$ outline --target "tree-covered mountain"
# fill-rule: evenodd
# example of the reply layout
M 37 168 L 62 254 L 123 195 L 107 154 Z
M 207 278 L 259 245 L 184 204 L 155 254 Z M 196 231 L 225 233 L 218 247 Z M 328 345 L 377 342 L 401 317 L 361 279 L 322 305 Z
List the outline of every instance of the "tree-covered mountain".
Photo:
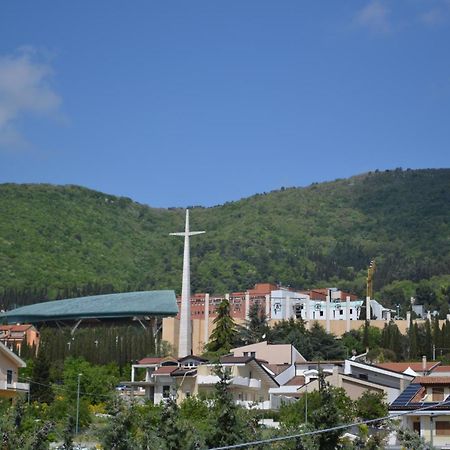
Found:
M 335 284 L 363 295 L 367 267 L 370 260 L 376 257 L 375 289 L 387 291 L 401 283 L 432 279 L 438 284 L 450 284 L 450 169 L 397 170 L 376 172 L 301 188 L 286 188 L 210 208 L 194 207 L 191 212 L 191 227 L 208 233 L 191 239 L 192 290 L 219 293 L 245 289 L 261 281 L 279 282 L 298 288 Z M 183 230 L 184 210 L 178 208 L 156 209 L 118 197 L 75 186 L 2 184 L 0 188 L 0 303 L 5 308 L 39 300 L 115 291 L 172 288 L 180 291 L 183 239 L 169 236 L 169 232 Z

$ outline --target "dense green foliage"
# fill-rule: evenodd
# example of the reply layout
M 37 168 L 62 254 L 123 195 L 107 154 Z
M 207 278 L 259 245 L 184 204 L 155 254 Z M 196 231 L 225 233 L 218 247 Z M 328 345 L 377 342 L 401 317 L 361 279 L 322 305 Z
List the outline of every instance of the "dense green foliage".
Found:
M 407 291 L 396 283 L 409 279 L 419 289 L 419 281 L 450 274 L 450 170 L 406 170 L 398 169 L 298 188 L 283 189 L 211 208 L 194 207 L 191 217 L 193 227 L 206 230 L 208 234 L 192 239 L 192 291 L 227 292 L 247 288 L 260 281 L 281 282 L 301 289 L 330 283 L 363 295 L 367 264 L 376 257 L 375 289 L 379 292 L 382 287 L 393 303 L 408 301 Z M 40 300 L 116 291 L 173 288 L 179 292 L 181 281 L 182 240 L 169 237 L 169 232 L 183 229 L 184 214 L 182 209 L 155 209 L 121 198 L 74 186 L 26 185 L 2 184 L 0 191 L 0 304 L 7 308 Z M 443 306 L 439 285 L 435 290 L 441 298 L 434 298 L 425 288 L 416 293 L 432 304 Z
M 228 300 L 224 299 L 218 306 L 217 311 L 217 315 L 214 320 L 214 328 L 210 336 L 209 342 L 206 346 L 206 351 L 212 354 L 219 355 L 228 353 L 236 342 L 236 326 L 230 314 L 230 304 Z

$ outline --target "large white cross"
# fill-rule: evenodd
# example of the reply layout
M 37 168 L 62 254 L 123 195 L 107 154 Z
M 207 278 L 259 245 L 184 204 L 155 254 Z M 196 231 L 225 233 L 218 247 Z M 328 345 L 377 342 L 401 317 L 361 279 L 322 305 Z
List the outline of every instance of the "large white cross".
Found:
M 184 250 L 183 265 L 182 288 L 179 337 L 178 353 L 178 357 L 184 357 L 192 354 L 192 342 L 191 321 L 190 298 L 190 248 L 189 237 L 191 236 L 205 233 L 205 231 L 190 231 L 189 226 L 189 210 L 186 210 L 185 232 L 169 233 L 173 236 L 184 236 Z

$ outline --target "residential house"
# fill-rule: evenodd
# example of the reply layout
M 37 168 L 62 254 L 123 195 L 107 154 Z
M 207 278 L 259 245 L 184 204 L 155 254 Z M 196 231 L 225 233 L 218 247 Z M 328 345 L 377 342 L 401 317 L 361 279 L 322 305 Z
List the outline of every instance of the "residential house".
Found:
M 236 403 L 248 407 L 253 407 L 259 409 L 273 409 L 269 392 L 270 388 L 279 387 L 278 383 L 268 370 L 263 366 L 264 362 L 257 359 L 253 356 L 232 356 L 228 355 L 220 358 L 220 365 L 224 368 L 229 371 L 231 379 L 229 386 L 233 397 Z M 199 365 L 197 371 L 196 388 L 194 393 L 201 396 L 210 396 L 214 393 L 215 384 L 219 381 L 219 377 L 216 373 L 216 365 L 211 364 Z
M 390 415 L 400 420 L 403 427 L 413 430 L 420 434 L 423 438 L 433 446 L 437 448 L 450 448 L 450 376 L 421 376 L 415 378 L 412 382 L 395 400 L 389 407 Z
M 13 398 L 20 393 L 29 393 L 29 384 L 27 383 L 19 382 L 18 373 L 20 368 L 26 367 L 26 363 L 2 343 L 0 341 L 0 397 L 5 398 Z
M 141 389 L 144 393 L 144 398 L 157 404 L 170 397 L 176 397 L 178 403 L 192 395 L 208 397 L 212 396 L 219 377 L 216 373 L 217 364 L 210 364 L 203 358 L 191 355 L 180 359 L 170 358 L 145 358 L 132 366 L 132 379 L 122 383 L 131 390 L 133 396 Z M 278 385 L 275 379 L 267 369 L 263 366 L 263 362 L 258 360 L 253 356 L 238 356 L 228 355 L 220 358 L 220 365 L 228 370 L 230 374 L 230 389 L 236 403 L 241 405 L 267 409 L 271 408 L 269 389 Z M 140 375 L 141 380 L 137 380 L 140 369 L 145 373 Z
M 39 345 L 39 333 L 37 329 L 31 324 L 24 324 L 20 325 L 0 325 L 0 342 L 7 346 L 10 349 L 14 351 L 20 356 L 22 347 L 25 344 L 29 346 L 33 346 L 37 349 Z

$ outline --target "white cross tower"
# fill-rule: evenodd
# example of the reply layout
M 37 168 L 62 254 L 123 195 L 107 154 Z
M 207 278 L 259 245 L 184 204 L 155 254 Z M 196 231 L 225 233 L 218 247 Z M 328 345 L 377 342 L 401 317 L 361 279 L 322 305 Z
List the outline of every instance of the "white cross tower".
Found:
M 190 355 L 192 352 L 191 316 L 190 305 L 190 248 L 189 237 L 191 236 L 205 233 L 205 231 L 189 231 L 189 211 L 187 208 L 186 212 L 185 231 L 177 233 L 169 233 L 173 236 L 184 236 L 184 250 L 183 265 L 182 288 L 180 322 L 179 334 L 178 357 L 184 357 Z

